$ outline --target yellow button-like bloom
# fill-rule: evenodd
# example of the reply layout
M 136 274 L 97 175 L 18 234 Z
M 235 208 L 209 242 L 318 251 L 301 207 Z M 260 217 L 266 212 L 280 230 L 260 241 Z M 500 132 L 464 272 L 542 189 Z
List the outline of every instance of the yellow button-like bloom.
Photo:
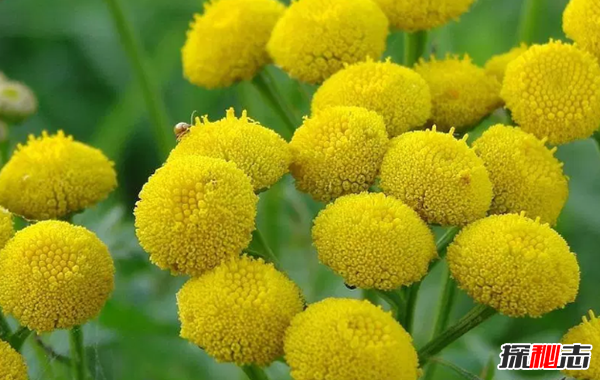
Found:
M 302 311 L 304 304 L 299 288 L 283 274 L 275 269 L 272 264 L 267 264 L 261 259 L 255 260 L 243 255 L 240 259 L 228 261 L 200 277 L 188 281 L 178 294 L 179 317 L 181 321 L 181 336 L 199 346 L 220 362 L 233 362 L 239 365 L 255 364 L 261 366 L 267 366 L 283 354 L 283 341 L 285 332 L 294 316 Z
M 367 289 L 372 288 L 389 290 L 418 281 L 427 273 L 430 261 L 437 257 L 437 253 L 433 234 L 426 224 L 422 221 L 416 212 L 397 199 L 388 197 L 381 193 L 363 193 L 356 195 L 350 195 L 339 198 L 320 213 L 315 220 L 312 235 L 320 260 L 344 278 L 346 284 Z
M 13 217 L 11 213 L 7 210 L 1 207 L 0 208 L 0 249 L 2 249 L 8 241 L 12 238 L 14 234 L 14 230 Z
M 44 131 L 39 139 L 31 135 L 26 145 L 19 145 L 10 159 L 0 172 L 0 204 L 13 213 L 32 220 L 37 220 L 61 218 L 80 211 L 93 205 L 103 199 L 116 187 L 117 181 L 113 163 L 107 159 L 101 151 L 79 142 L 59 131 L 56 135 L 49 135 Z
M 451 273 L 461 288 L 478 302 L 492 307 L 501 313 L 513 317 L 531 316 L 538 317 L 574 301 L 578 292 L 580 277 L 579 267 L 575 254 L 571 253 L 566 241 L 555 231 L 546 224 L 541 224 L 522 215 L 508 214 L 506 215 L 494 215 L 470 224 L 460 232 L 448 248 L 447 259 Z
M 512 61 L 517 58 L 528 49 L 526 44 L 522 43 L 521 45 L 513 48 L 505 53 L 499 54 L 492 57 L 486 62 L 485 66 L 485 70 L 488 75 L 493 75 L 501 82 L 503 81 L 506 69 L 508 65 Z
M 365 300 L 339 299 L 330 298 L 311 305 L 303 312 L 296 316 L 286 334 L 284 346 L 285 358 L 291 369 L 291 375 L 296 380 L 312 380 L 316 379 L 343 380 L 381 379 L 390 380 L 416 380 L 419 372 L 417 354 L 413 346 L 411 337 L 391 315 Z
M 325 202 L 345 194 L 366 191 L 374 181 L 388 146 L 388 139 L 383 118 L 376 113 L 359 107 L 332 107 L 324 110 L 311 118 L 306 118 L 303 125 L 297 129 L 290 143 L 294 161 L 289 169 L 296 180 L 296 187 L 301 191 L 310 194 L 314 199 Z
M 406 31 L 428 30 L 436 27 L 441 26 L 467 12 L 474 0 L 378 0 L 374 0 L 383 10 L 389 19 L 392 26 L 394 28 Z
M 569 44 L 565 44 L 560 41 L 552 41 L 543 45 L 534 45 L 507 66 L 501 94 L 515 121 L 524 131 L 532 133 L 539 138 L 547 137 L 550 144 L 561 144 L 588 137 L 597 129 L 600 118 L 600 65 L 594 56 Z
M 12 314 L 22 325 L 38 332 L 46 332 L 58 329 L 67 329 L 82 324 L 98 315 L 114 288 L 114 267 L 112 259 L 106 246 L 91 232 L 84 228 L 60 221 L 43 221 L 30 226 L 16 233 L 3 249 L 0 258 L 0 306 L 5 313 Z
M 554 225 L 568 197 L 568 182 L 562 170 L 562 164 L 554 156 L 555 148 L 551 150 L 546 147 L 543 142 L 534 136 L 519 129 L 503 125 L 495 125 L 474 142 L 473 149 L 482 158 L 488 170 L 493 186 L 494 196 L 490 210 L 492 214 L 519 213 L 524 210 L 528 217 L 540 217 L 542 222 L 546 222 Z
M 320 83 L 342 68 L 345 63 L 349 64 L 363 61 L 370 57 L 377 60 L 384 51 L 388 32 L 388 20 L 380 8 L 372 0 L 299 0 L 293 2 L 275 26 L 267 48 L 276 63 L 293 77 L 306 82 Z
M 431 96 L 429 87 L 422 77 L 412 70 L 393 63 L 389 59 L 385 62 L 376 62 L 369 61 L 351 65 L 341 70 L 325 81 L 313 97 L 312 106 L 312 112 L 316 113 L 328 107 L 335 106 L 356 106 L 363 107 L 376 112 L 383 116 L 388 133 L 392 137 L 425 124 L 431 115 Z
M 6 342 L 0 340 L 0 379 L 5 380 L 28 380 L 27 367 L 23 357 Z
M 593 311 L 589 310 L 589 319 L 583 316 L 582 323 L 572 328 L 565 334 L 561 340 L 561 344 L 572 344 L 576 343 L 585 344 L 590 344 L 593 346 L 592 350 L 592 354 L 589 367 L 587 370 L 568 370 L 564 371 L 568 376 L 583 380 L 595 380 L 600 379 L 600 355 L 597 354 L 600 350 L 600 318 L 596 317 Z
M 186 156 L 169 162 L 155 172 L 141 190 L 139 200 L 134 211 L 136 231 L 140 244 L 150 255 L 150 260 L 162 269 L 169 269 L 176 274 L 186 274 L 195 276 L 215 267 L 223 260 L 237 257 L 251 240 L 251 233 L 255 227 L 256 210 L 258 198 L 255 194 L 249 178 L 235 164 L 218 159 L 201 156 Z
M 463 225 L 485 216 L 490 206 L 492 198 L 492 186 L 484 163 L 466 143 L 465 139 L 457 140 L 452 136 L 453 130 L 449 133 L 438 132 L 434 130 L 408 132 L 393 139 L 381 165 L 380 186 L 384 192 L 401 200 L 418 212 L 424 220 L 431 224 L 450 225 Z
M 266 50 L 266 45 L 276 22 L 284 12 L 285 8 L 278 0 L 212 0 L 205 4 L 204 15 L 197 14 L 187 33 L 187 39 L 182 50 L 182 55 L 184 76 L 193 84 L 207 88 L 226 87 L 237 81 L 251 79 L 270 59 Z
M 245 110 L 240 118 L 236 118 L 234 110 L 230 107 L 225 118 L 215 122 L 210 122 L 205 116 L 201 121 L 198 117 L 195 124 L 181 139 L 177 146 L 170 154 L 168 161 L 191 155 L 197 155 L 218 158 L 233 162 L 249 176 L 256 191 L 267 188 L 279 180 L 288 170 L 291 160 L 291 152 L 286 142 L 278 134 L 247 117 Z
M 595 0 L 570 0 L 563 14 L 563 29 L 566 35 L 577 43 L 577 45 L 593 54 L 600 59 L 600 3 Z
M 415 69 L 426 81 L 431 89 L 432 101 L 432 114 L 431 118 L 434 124 L 441 130 L 448 131 L 452 126 L 459 130 L 475 126 L 479 121 L 501 105 L 501 100 L 499 96 L 500 88 L 500 82 L 493 76 L 486 75 L 485 70 L 472 63 L 470 58 L 466 56 L 462 59 L 451 55 L 440 61 L 432 56 L 430 61 L 420 60 Z

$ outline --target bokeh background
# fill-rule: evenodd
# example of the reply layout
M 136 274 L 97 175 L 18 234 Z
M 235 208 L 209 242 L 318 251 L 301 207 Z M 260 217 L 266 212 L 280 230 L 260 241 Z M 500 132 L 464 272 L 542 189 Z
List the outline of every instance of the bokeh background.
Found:
M 132 212 L 140 187 L 163 160 L 152 137 L 149 113 L 106 4 L 100 0 L 1 0 L 0 5 L 0 70 L 11 78 L 25 82 L 36 92 L 40 103 L 39 112 L 25 123 L 11 130 L 11 145 L 25 141 L 28 134 L 62 129 L 76 138 L 101 149 L 115 162 L 119 175 L 119 189 L 102 204 L 77 216 L 74 221 L 93 230 L 108 244 L 117 266 L 116 291 L 98 319 L 85 327 L 89 364 L 95 379 L 152 380 L 221 380 L 246 379 L 234 365 L 216 363 L 198 348 L 179 338 L 175 294 L 185 279 L 175 278 L 151 265 L 135 239 Z M 507 342 L 555 342 L 591 308 L 600 311 L 600 152 L 592 140 L 585 140 L 559 147 L 558 154 L 570 179 L 570 196 L 557 227 L 578 255 L 582 272 L 581 289 L 576 303 L 538 319 L 511 319 L 497 315 L 443 351 L 443 357 L 476 374 L 499 359 L 500 344 Z M 124 5 L 125 12 L 142 44 L 147 66 L 165 104 L 170 128 L 179 121 L 189 121 L 193 111 L 214 119 L 223 117 L 226 107 L 247 108 L 251 117 L 278 131 L 285 131 L 282 121 L 268 107 L 251 83 L 244 82 L 227 89 L 209 91 L 195 87 L 182 78 L 180 51 L 191 16 L 202 9 L 202 1 L 127 0 Z M 289 175 L 268 191 L 261 194 L 258 224 L 291 278 L 301 286 L 309 303 L 331 296 L 362 297 L 360 291 L 346 289 L 341 281 L 318 262 L 310 240 L 311 221 L 322 206 L 295 190 Z M 436 54 L 442 56 L 448 52 L 470 55 L 476 63 L 483 65 L 490 56 L 507 50 L 518 43 L 519 20 L 523 5 L 521 0 L 478 0 L 469 13 L 432 33 L 431 42 Z M 415 340 L 418 347 L 430 338 L 445 262 L 428 275 L 421 290 L 418 306 Z M 561 14 L 568 0 L 546 0 L 542 5 L 533 39 L 540 43 L 552 38 L 565 39 L 561 27 Z M 66 379 L 70 376 L 63 364 L 45 357 L 30 340 L 25 349 L 32 379 Z M 277 68 L 271 66 L 266 69 L 277 78 L 278 85 L 298 116 L 308 113 L 308 96 L 315 88 L 297 85 Z M 560 379 L 559 372 L 523 371 L 519 373 L 496 373 L 493 379 Z M 399 62 L 402 55 L 402 35 L 391 34 L 386 55 Z M 68 353 L 67 333 L 58 332 L 42 338 L 62 353 Z M 472 307 L 472 302 L 461 291 L 450 318 L 455 319 Z M 267 370 L 273 380 L 287 380 L 289 376 L 283 364 L 277 363 Z M 439 368 L 436 378 L 446 380 L 461 378 L 446 368 Z M 489 125 L 500 121 L 499 116 L 490 116 L 472 135 L 477 135 Z

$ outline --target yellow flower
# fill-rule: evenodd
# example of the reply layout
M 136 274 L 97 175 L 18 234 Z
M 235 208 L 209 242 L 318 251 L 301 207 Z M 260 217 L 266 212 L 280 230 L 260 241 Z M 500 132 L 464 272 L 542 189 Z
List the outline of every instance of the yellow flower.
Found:
M 501 105 L 501 100 L 499 96 L 500 84 L 495 77 L 487 75 L 485 70 L 472 63 L 470 58 L 466 56 L 462 59 L 452 56 L 448 56 L 443 60 L 439 60 L 432 56 L 430 62 L 420 60 L 415 69 L 426 81 L 431 89 L 432 101 L 432 121 L 441 130 L 447 131 L 452 127 L 461 130 L 474 126 L 482 119 Z
M 573 343 L 590 344 L 593 346 L 589 369 L 585 370 L 568 370 L 564 371 L 565 374 L 574 378 L 584 380 L 596 380 L 600 378 L 600 355 L 598 355 L 598 351 L 600 351 L 600 318 L 596 317 L 593 311 L 589 310 L 589 319 L 583 316 L 582 323 L 572 328 L 565 334 L 561 340 L 561 344 L 575 344 Z
M 568 182 L 562 171 L 563 164 L 554 157 L 555 148 L 551 150 L 546 147 L 543 142 L 534 136 L 519 129 L 499 124 L 492 127 L 476 140 L 473 146 L 475 151 L 483 160 L 489 173 L 493 186 L 494 196 L 490 210 L 492 214 L 518 213 L 524 210 L 529 217 L 540 217 L 542 222 L 546 222 L 554 225 L 568 197 Z
M 383 119 L 377 113 L 358 107 L 331 107 L 310 118 L 306 118 L 303 125 L 297 129 L 290 144 L 293 156 L 293 162 L 290 168 L 298 189 L 311 195 L 314 199 L 325 202 L 343 195 L 367 190 L 374 181 L 388 146 L 388 140 Z
M 191 155 L 197 155 L 223 159 L 234 163 L 249 176 L 256 191 L 269 187 L 280 179 L 288 170 L 291 160 L 291 153 L 287 144 L 278 134 L 247 117 L 246 111 L 242 112 L 241 118 L 236 118 L 234 109 L 230 107 L 225 118 L 216 122 L 209 122 L 206 116 L 201 121 L 198 117 L 195 124 L 182 138 L 175 149 L 171 153 L 167 161 Z
M 311 380 L 318 379 L 339 380 L 383 379 L 388 380 L 416 380 L 419 372 L 417 354 L 413 346 L 411 336 L 387 313 L 365 300 L 341 299 L 330 298 L 311 305 L 303 312 L 297 315 L 286 333 L 284 345 L 285 357 L 291 369 L 291 375 L 296 380 Z
M 59 131 L 56 135 L 48 135 L 45 131 L 38 139 L 31 135 L 26 145 L 19 145 L 8 162 L 0 172 L 0 204 L 15 214 L 34 220 L 62 218 L 91 206 L 105 198 L 116 187 L 117 181 L 113 163 L 106 158 L 101 151 L 79 142 Z
M 267 366 L 283 354 L 283 340 L 285 332 L 294 316 L 303 310 L 304 303 L 299 288 L 283 274 L 275 269 L 272 264 L 267 264 L 261 259 L 255 260 L 243 255 L 241 258 L 225 262 L 203 276 L 188 281 L 178 294 L 179 317 L 181 321 L 181 336 L 199 346 L 220 362 L 234 362 L 239 365 L 255 364 L 261 366 Z
M 485 70 L 488 75 L 495 76 L 499 82 L 503 81 L 506 69 L 508 65 L 512 61 L 517 58 L 528 49 L 526 44 L 522 43 L 521 45 L 513 48 L 505 53 L 496 55 L 491 58 L 486 62 L 485 66 Z
M 462 289 L 478 302 L 492 307 L 501 313 L 513 317 L 538 317 L 574 301 L 578 292 L 580 276 L 579 268 L 575 254 L 571 253 L 566 241 L 549 226 L 516 214 L 491 216 L 473 223 L 464 228 L 449 246 L 447 254 L 447 260 L 452 275 Z
M 14 233 L 13 217 L 11 213 L 7 210 L 1 207 L 0 208 L 0 249 L 2 249 L 9 240 L 13 237 Z
M 600 65 L 592 55 L 560 41 L 552 41 L 543 45 L 534 45 L 510 64 L 507 68 L 501 94 L 515 121 L 524 131 L 535 134 L 538 138 L 547 137 L 549 143 L 555 145 L 589 137 L 597 129 L 600 118 Z
M 453 129 L 448 134 L 439 132 L 433 130 L 409 132 L 394 138 L 381 166 L 380 185 L 384 192 L 401 200 L 418 212 L 424 220 L 431 224 L 450 225 L 463 225 L 485 216 L 492 199 L 492 185 L 483 162 L 465 142 L 465 138 L 457 141 L 452 135 Z
M 205 4 L 205 10 L 203 15 L 196 14 L 187 34 L 187 39 L 182 49 L 182 55 L 184 76 L 193 84 L 207 88 L 226 87 L 237 81 L 251 79 L 265 65 L 271 61 L 265 48 L 276 22 L 284 12 L 285 6 L 275 0 L 211 0 Z
M 577 45 L 593 54 L 600 59 L 600 3 L 595 0 L 570 0 L 563 14 L 563 29 L 566 35 L 577 43 Z
M 0 379 L 5 380 L 28 380 L 27 367 L 23 357 L 7 343 L 0 340 Z
M 175 274 L 199 275 L 217 266 L 221 261 L 238 256 L 251 240 L 251 233 L 255 227 L 254 223 L 258 198 L 254 193 L 250 180 L 235 164 L 218 159 L 200 156 L 189 156 L 170 161 L 152 175 L 142 189 L 134 212 L 135 216 L 136 233 L 141 245 L 150 255 L 151 261 L 162 269 L 169 269 Z
M 320 83 L 342 68 L 345 63 L 350 64 L 366 60 L 368 56 L 377 60 L 384 51 L 388 32 L 388 20 L 379 7 L 370 0 L 299 0 L 293 2 L 275 26 L 267 48 L 276 63 L 293 77 L 306 82 Z
M 13 123 L 20 123 L 32 115 L 37 111 L 38 103 L 34 93 L 25 85 L 19 82 L 7 80 L 0 80 L 0 119 Z
M 114 267 L 112 259 L 106 246 L 91 232 L 84 228 L 61 221 L 44 221 L 32 225 L 16 233 L 3 249 L 0 258 L 0 273 L 3 279 L 0 283 L 0 306 L 5 313 L 12 314 L 20 324 L 38 332 L 48 332 L 57 329 L 67 329 L 82 324 L 98 315 L 114 288 Z
M 356 106 L 363 107 L 376 112 L 383 116 L 388 133 L 392 137 L 425 124 L 431 115 L 431 97 L 429 87 L 422 77 L 412 70 L 393 63 L 389 60 L 382 62 L 369 61 L 348 66 L 327 79 L 315 94 L 312 103 L 312 112 L 316 113 L 331 106 Z
M 430 261 L 437 257 L 434 236 L 428 227 L 419 217 L 417 213 L 397 199 L 388 197 L 381 193 L 363 193 L 356 195 L 350 195 L 339 198 L 320 212 L 315 220 L 312 235 L 320 260 L 344 278 L 346 284 L 357 287 L 389 290 L 418 281 L 427 273 Z
M 428 30 L 443 25 L 467 12 L 474 0 L 429 0 L 425 1 L 421 0 L 374 0 L 383 10 L 389 19 L 392 26 L 397 29 L 408 31 Z

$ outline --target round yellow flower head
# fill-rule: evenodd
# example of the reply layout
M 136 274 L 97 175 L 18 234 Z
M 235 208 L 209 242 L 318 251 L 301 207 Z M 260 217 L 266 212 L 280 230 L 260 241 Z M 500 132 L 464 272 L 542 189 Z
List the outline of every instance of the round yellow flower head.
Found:
M 474 0 L 429 0 L 425 1 L 421 0 L 374 0 L 383 10 L 389 19 L 393 28 L 408 31 L 428 30 L 443 25 L 467 12 Z
M 251 79 L 265 65 L 271 61 L 265 48 L 276 22 L 284 12 L 285 6 L 275 0 L 212 0 L 205 4 L 205 10 L 203 15 L 196 14 L 187 34 L 187 39 L 182 49 L 182 55 L 184 76 L 193 84 L 207 88 L 227 87 L 237 81 Z
M 563 14 L 563 29 L 566 35 L 577 43 L 577 45 L 593 54 L 600 59 L 600 3 L 595 0 L 570 0 Z
M 0 172 L 0 204 L 13 213 L 32 220 L 55 219 L 65 217 L 91 206 L 105 198 L 117 185 L 116 174 L 113 163 L 99 150 L 79 142 L 59 131 L 56 135 L 49 135 L 45 132 L 39 137 L 30 136 L 26 145 L 19 145 L 8 162 Z
M 0 119 L 8 121 L 12 123 L 20 123 L 32 115 L 37 111 L 38 103 L 34 93 L 33 93 L 29 87 L 19 82 L 6 80 L 6 81 L 0 80 Z
M 0 258 L 0 271 L 3 279 L 0 283 L 0 306 L 5 313 L 11 314 L 24 326 L 39 333 L 52 331 L 56 329 L 67 329 L 82 324 L 98 315 L 113 290 L 114 284 L 114 268 L 113 261 L 106 246 L 90 230 L 61 221 L 44 221 L 32 225 L 16 233 L 3 249 Z
M 484 68 L 487 74 L 491 75 L 496 77 L 501 84 L 503 80 L 508 64 L 517 58 L 529 48 L 526 44 L 522 43 L 521 45 L 513 48 L 505 53 L 496 55 L 489 59 L 486 63 Z
M 452 275 L 462 289 L 478 302 L 492 307 L 501 313 L 513 317 L 538 317 L 574 301 L 578 291 L 580 276 L 579 267 L 575 254 L 571 253 L 566 241 L 555 231 L 547 225 L 516 214 L 490 216 L 470 224 L 459 233 L 449 247 L 447 253 L 447 260 Z
M 28 380 L 27 367 L 24 358 L 6 342 L 0 340 L 0 379 L 5 380 Z
M 466 143 L 466 136 L 461 140 L 456 140 L 453 136 L 453 130 L 448 133 L 437 132 L 434 126 L 433 130 L 408 132 L 393 139 L 390 147 L 383 160 L 380 177 L 380 186 L 385 193 L 401 200 L 418 212 L 421 217 L 430 224 L 449 225 L 463 225 L 485 216 L 492 199 L 492 185 L 483 162 Z
M 236 118 L 234 110 L 230 107 L 225 118 L 215 122 L 211 122 L 205 117 L 201 120 L 197 118 L 196 123 L 181 139 L 176 147 L 169 156 L 168 161 L 191 155 L 197 155 L 218 158 L 233 162 L 250 177 L 253 186 L 256 191 L 269 187 L 280 179 L 288 170 L 291 160 L 291 152 L 286 142 L 278 134 L 247 117 L 246 111 L 242 112 L 241 118 Z
M 350 64 L 363 61 L 369 57 L 377 60 L 384 51 L 388 32 L 388 20 L 379 7 L 372 0 L 298 0 L 293 2 L 275 26 L 267 47 L 276 64 L 280 66 L 293 77 L 309 83 L 320 83 L 342 68 L 345 63 Z
M 286 333 L 284 345 L 285 357 L 291 369 L 291 375 L 296 380 L 310 380 L 322 378 L 325 373 L 328 380 L 352 380 L 375 379 L 398 380 L 416 380 L 419 372 L 417 354 L 413 346 L 411 337 L 391 315 L 365 300 L 341 299 L 330 298 L 311 305 L 303 312 L 297 315 Z
M 555 145 L 589 137 L 597 129 L 600 118 L 600 65 L 592 55 L 560 41 L 552 41 L 543 45 L 534 45 L 507 66 L 501 94 L 515 121 L 524 131 L 535 134 L 538 138 L 547 137 L 549 143 Z
M 362 193 L 341 197 L 321 211 L 315 220 L 312 232 L 313 240 L 321 262 L 328 266 L 344 278 L 346 284 L 366 289 L 371 288 L 389 290 L 418 281 L 427 273 L 430 261 L 437 257 L 437 253 L 433 234 L 426 224 L 422 221 L 416 212 L 398 200 L 380 193 Z
M 135 218 L 136 234 L 142 247 L 150 254 L 150 260 L 162 269 L 169 269 L 175 274 L 199 275 L 215 267 L 224 260 L 236 257 L 247 247 L 251 239 L 251 233 L 255 227 L 255 219 L 258 198 L 255 194 L 249 179 L 235 164 L 218 159 L 201 156 L 187 156 L 169 162 L 155 172 L 143 187 L 134 212 Z
M 529 217 L 540 217 L 542 222 L 546 222 L 554 225 L 568 197 L 568 182 L 562 170 L 563 164 L 554 157 L 555 148 L 549 149 L 544 145 L 544 141 L 539 140 L 533 135 L 516 128 L 499 124 L 492 127 L 473 143 L 473 148 L 479 157 L 483 159 L 493 185 L 494 196 L 490 210 L 491 214 L 519 213 L 523 210 Z
M 255 364 L 261 366 L 267 366 L 283 354 L 283 341 L 285 332 L 294 316 L 303 310 L 304 304 L 299 288 L 283 274 L 275 269 L 272 264 L 267 264 L 261 259 L 255 260 L 245 256 L 238 259 L 227 261 L 201 277 L 189 280 L 178 293 L 179 317 L 181 321 L 181 336 L 199 346 L 220 362 L 233 362 L 239 365 Z
M 587 370 L 567 370 L 563 372 L 568 376 L 583 380 L 596 380 L 600 378 L 600 357 L 597 353 L 600 349 L 600 318 L 596 317 L 593 311 L 589 310 L 589 320 L 585 315 L 582 319 L 582 323 L 572 328 L 565 334 L 561 340 L 561 344 L 575 344 L 573 343 L 590 344 L 593 346 L 592 350 L 592 354 L 589 367 Z
M 312 103 L 312 112 L 316 113 L 331 106 L 356 106 L 363 107 L 376 112 L 383 116 L 388 133 L 392 137 L 425 124 L 431 115 L 431 97 L 429 87 L 422 77 L 410 69 L 393 63 L 389 60 L 382 62 L 369 61 L 351 65 L 341 70 L 325 81 L 315 94 Z
M 331 107 L 310 118 L 306 118 L 302 126 L 297 129 L 290 143 L 293 156 L 293 161 L 290 170 L 296 181 L 296 187 L 301 191 L 310 194 L 314 199 L 325 202 L 346 194 L 366 191 L 374 181 L 388 146 L 388 139 L 383 119 L 377 113 L 358 107 Z
M 482 119 L 501 105 L 501 100 L 499 96 L 500 84 L 494 76 L 487 75 L 485 70 L 472 63 L 470 58 L 466 56 L 462 59 L 450 55 L 441 61 L 432 56 L 430 61 L 420 60 L 415 69 L 426 81 L 431 89 L 432 101 L 432 122 L 441 130 L 447 131 L 452 127 L 461 130 L 474 126 Z
M 0 249 L 2 249 L 8 241 L 12 238 L 14 234 L 14 230 L 13 217 L 11 213 L 7 210 L 0 206 Z

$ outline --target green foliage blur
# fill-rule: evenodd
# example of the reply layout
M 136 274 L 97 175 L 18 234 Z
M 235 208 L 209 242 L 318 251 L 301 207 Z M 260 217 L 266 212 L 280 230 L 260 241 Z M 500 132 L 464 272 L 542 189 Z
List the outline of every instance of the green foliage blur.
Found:
M 175 278 L 153 266 L 137 243 L 134 232 L 132 210 L 142 185 L 163 160 L 153 139 L 148 110 L 106 5 L 102 0 L 1 0 L 0 5 L 0 68 L 8 77 L 28 84 L 39 97 L 39 112 L 25 123 L 11 129 L 11 146 L 25 141 L 28 134 L 61 129 L 78 139 L 101 149 L 115 162 L 119 175 L 119 189 L 100 205 L 77 216 L 74 221 L 93 230 L 108 244 L 117 266 L 116 291 L 99 318 L 85 326 L 88 362 L 96 380 L 218 380 L 247 379 L 239 369 L 229 364 L 217 364 L 200 349 L 179 338 L 175 295 L 186 278 Z M 499 360 L 500 344 L 507 342 L 555 342 L 591 308 L 600 311 L 600 152 L 591 139 L 561 146 L 558 154 L 570 179 L 570 196 L 557 228 L 578 255 L 582 272 L 581 288 L 577 302 L 539 319 L 494 317 L 443 351 L 443 357 L 476 374 Z M 189 84 L 182 77 L 180 51 L 191 16 L 202 9 L 202 1 L 129 0 L 124 3 L 125 11 L 141 41 L 151 75 L 159 87 L 168 111 L 169 129 L 179 121 L 189 121 L 193 112 L 215 119 L 223 117 L 226 107 L 247 108 L 251 117 L 285 135 L 285 126 L 249 82 L 226 89 L 209 91 Z M 362 297 L 360 290 L 350 290 L 326 268 L 318 263 L 310 238 L 311 221 L 322 206 L 294 189 L 293 181 L 289 175 L 269 191 L 261 194 L 258 224 L 291 278 L 301 286 L 308 301 L 313 302 L 328 297 Z M 518 43 L 519 20 L 523 3 L 519 0 L 479 0 L 462 19 L 435 30 L 430 37 L 436 55 L 467 53 L 482 66 L 491 55 L 504 52 Z M 439 295 L 444 263 L 430 273 L 423 284 L 418 304 L 415 342 L 418 348 L 429 339 Z M 561 14 L 568 0 L 547 0 L 542 7 L 533 39 L 539 43 L 554 38 L 564 39 L 561 27 Z M 30 369 L 31 379 L 69 379 L 69 373 L 62 363 L 45 357 L 30 340 L 24 350 Z M 300 87 L 277 68 L 270 65 L 268 69 L 298 116 L 307 114 L 309 107 L 306 96 L 315 89 L 305 85 Z M 560 373 L 544 371 L 523 371 L 519 373 L 496 373 L 493 379 L 560 379 Z M 63 331 L 42 338 L 61 353 L 68 354 L 68 337 Z M 386 55 L 398 62 L 402 59 L 402 35 L 391 34 Z M 451 315 L 453 321 L 474 305 L 462 291 Z M 285 366 L 278 362 L 267 370 L 273 380 L 290 379 Z M 461 377 L 440 366 L 435 379 L 453 380 Z M 501 121 L 492 115 L 472 135 L 477 136 L 487 126 Z

